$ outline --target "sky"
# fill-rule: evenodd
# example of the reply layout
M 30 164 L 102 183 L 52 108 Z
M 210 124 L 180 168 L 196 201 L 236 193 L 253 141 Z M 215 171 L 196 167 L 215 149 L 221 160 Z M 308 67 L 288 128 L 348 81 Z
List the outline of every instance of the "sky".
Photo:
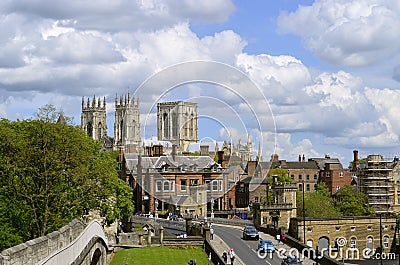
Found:
M 142 130 L 145 138 L 156 137 L 156 102 L 185 100 L 199 103 L 199 140 L 246 140 L 249 133 L 255 150 L 261 145 L 264 159 L 269 160 L 271 153 L 277 153 L 282 160 L 295 161 L 299 154 L 305 154 L 306 158 L 328 156 L 340 158 L 345 168 L 352 159 L 353 150 L 359 150 L 359 156 L 364 157 L 370 154 L 381 154 L 388 159 L 398 155 L 400 127 L 400 59 L 400 2 L 391 0 L 278 0 L 274 1 L 188 0 L 120 0 L 116 1 L 2 0 L 0 6 L 0 117 L 12 120 L 31 118 L 36 111 L 47 104 L 53 105 L 74 119 L 75 125 L 80 125 L 81 98 L 106 97 L 109 136 L 113 135 L 114 97 L 129 94 L 140 100 Z

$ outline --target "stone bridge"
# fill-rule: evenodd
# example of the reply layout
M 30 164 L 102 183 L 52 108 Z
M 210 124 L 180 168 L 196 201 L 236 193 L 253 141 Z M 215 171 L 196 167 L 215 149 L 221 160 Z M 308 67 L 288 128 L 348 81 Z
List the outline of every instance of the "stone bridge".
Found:
M 76 265 L 80 264 L 87 265 L 91 264 L 106 265 L 109 258 L 110 249 L 107 238 L 101 225 L 97 220 L 92 221 L 86 226 L 81 221 L 75 220 L 63 227 L 59 230 L 42 237 L 31 240 L 3 251 L 0 255 L 0 265 L 59 265 L 61 264 Z

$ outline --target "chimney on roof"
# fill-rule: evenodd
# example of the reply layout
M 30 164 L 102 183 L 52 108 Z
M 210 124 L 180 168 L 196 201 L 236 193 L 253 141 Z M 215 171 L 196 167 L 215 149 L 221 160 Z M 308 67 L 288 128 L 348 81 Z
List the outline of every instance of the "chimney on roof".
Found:
M 209 146 L 207 145 L 201 145 L 200 148 L 200 155 L 203 156 L 209 156 Z
M 358 166 L 359 161 L 358 156 L 358 150 L 353 150 L 353 169 L 356 169 Z
M 172 154 L 173 161 L 176 161 L 177 151 L 177 145 L 173 144 L 172 147 L 172 151 L 171 156 Z
M 222 167 L 223 166 L 224 158 L 224 151 L 218 151 L 217 155 L 218 157 L 218 165 L 219 163 Z
M 302 160 L 304 163 L 305 161 L 305 155 L 303 153 Z
M 163 155 L 163 145 L 159 144 L 157 145 L 153 145 L 153 154 L 155 157 L 159 157 Z
M 298 162 L 301 162 L 301 155 L 299 153 Z

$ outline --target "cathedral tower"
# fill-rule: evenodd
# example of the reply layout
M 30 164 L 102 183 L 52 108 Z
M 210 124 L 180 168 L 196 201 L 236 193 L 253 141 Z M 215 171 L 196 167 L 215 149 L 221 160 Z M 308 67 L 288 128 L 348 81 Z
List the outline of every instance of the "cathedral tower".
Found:
M 114 133 L 114 150 L 117 150 L 122 147 L 128 153 L 138 153 L 141 146 L 141 134 L 140 119 L 139 102 L 139 98 L 136 99 L 136 105 L 134 97 L 130 97 L 129 92 L 127 96 L 121 96 L 118 102 L 118 96 L 116 96 L 115 101 L 115 110 Z
M 157 104 L 157 118 L 158 136 L 158 140 L 171 142 L 179 147 L 181 151 L 187 151 L 189 144 L 192 143 L 198 142 L 198 120 L 197 103 L 178 101 L 176 102 L 166 102 Z
M 81 125 L 82 129 L 91 137 L 96 140 L 104 140 L 107 136 L 106 112 L 106 102 L 104 97 L 102 105 L 99 97 L 96 101 L 95 95 L 91 103 L 88 97 L 86 107 L 85 104 L 84 97 L 82 97 L 82 104 Z

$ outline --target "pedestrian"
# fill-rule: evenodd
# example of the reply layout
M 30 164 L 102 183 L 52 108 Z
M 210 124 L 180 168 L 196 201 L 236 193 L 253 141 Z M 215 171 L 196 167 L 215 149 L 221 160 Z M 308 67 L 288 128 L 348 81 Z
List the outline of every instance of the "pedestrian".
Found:
M 286 235 L 287 234 L 283 234 L 281 240 L 282 238 L 282 243 L 285 243 Z
M 234 263 L 234 260 L 236 255 L 233 248 L 231 248 L 229 254 L 231 262 L 231 265 L 235 264 Z
M 212 225 L 210 225 L 210 240 L 213 240 L 214 230 Z
M 279 235 L 278 233 L 276 237 L 278 246 L 280 245 L 280 243 L 281 239 L 280 234 Z
M 227 263 L 228 256 L 226 251 L 224 251 L 222 255 L 223 261 L 224 259 L 224 264 L 228 264 Z

